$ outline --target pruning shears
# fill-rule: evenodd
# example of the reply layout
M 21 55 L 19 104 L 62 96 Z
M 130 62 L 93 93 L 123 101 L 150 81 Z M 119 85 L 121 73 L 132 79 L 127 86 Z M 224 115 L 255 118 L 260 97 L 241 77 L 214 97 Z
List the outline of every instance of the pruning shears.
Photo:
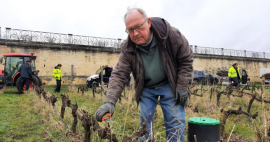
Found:
M 111 116 L 111 114 L 109 113 L 105 113 L 107 114 L 102 117 L 102 121 L 107 122 L 105 123 L 109 123 Z

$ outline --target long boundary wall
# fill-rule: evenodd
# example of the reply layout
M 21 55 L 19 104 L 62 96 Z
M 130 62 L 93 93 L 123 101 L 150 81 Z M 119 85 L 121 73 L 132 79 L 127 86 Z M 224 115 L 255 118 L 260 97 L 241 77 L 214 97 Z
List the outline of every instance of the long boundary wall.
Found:
M 114 67 L 118 60 L 120 52 L 119 48 L 103 47 L 83 45 L 65 44 L 53 44 L 38 42 L 29 42 L 6 40 L 0 40 L 0 53 L 1 57 L 4 53 L 16 53 L 28 53 L 33 52 L 38 56 L 36 62 L 36 66 L 38 70 L 40 70 L 39 76 L 41 77 L 44 84 L 50 85 L 55 83 L 51 75 L 54 68 L 58 63 L 62 64 L 63 80 L 64 84 L 70 83 L 71 69 L 71 65 L 74 65 L 74 76 L 75 74 L 74 84 L 85 84 L 87 77 L 95 73 L 95 72 L 101 65 L 106 65 Z M 259 77 L 260 68 L 270 68 L 270 59 L 243 57 L 228 56 L 222 55 L 218 55 L 198 54 L 194 53 L 194 61 L 193 65 L 195 70 L 204 70 L 214 75 L 215 75 L 218 69 L 228 69 L 233 63 L 237 62 L 241 68 L 245 68 L 247 70 L 252 82 L 258 82 L 261 80 Z M 0 68 L 3 68 L 3 65 L 0 65 Z

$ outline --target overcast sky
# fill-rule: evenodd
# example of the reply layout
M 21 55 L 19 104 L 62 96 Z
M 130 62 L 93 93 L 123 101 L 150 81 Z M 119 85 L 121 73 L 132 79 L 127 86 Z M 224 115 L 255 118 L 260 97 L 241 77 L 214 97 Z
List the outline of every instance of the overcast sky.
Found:
M 40 0 L 0 0 L 0 26 L 4 31 L 6 26 L 15 29 L 19 29 L 59 33 L 100 37 L 125 39 L 127 35 L 125 32 L 125 25 L 123 20 L 123 16 L 128 6 L 135 6 L 145 9 L 149 17 L 161 17 L 167 20 L 173 26 L 179 29 L 186 37 L 191 45 L 195 45 L 208 47 L 265 52 L 270 53 L 270 0 L 180 0 L 128 0 Z

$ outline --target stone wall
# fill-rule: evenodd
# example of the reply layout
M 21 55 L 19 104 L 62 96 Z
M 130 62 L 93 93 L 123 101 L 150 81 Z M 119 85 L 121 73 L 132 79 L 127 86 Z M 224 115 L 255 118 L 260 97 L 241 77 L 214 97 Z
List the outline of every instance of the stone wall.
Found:
M 79 46 L 69 45 L 59 45 L 37 44 L 21 43 L 15 42 L 3 44 L 0 44 L 0 51 L 1 57 L 5 53 L 25 53 L 29 54 L 30 52 L 34 52 L 37 57 L 35 64 L 37 70 L 40 70 L 39 75 L 41 78 L 43 83 L 50 85 L 55 84 L 55 80 L 52 77 L 52 72 L 55 66 L 60 63 L 62 66 L 63 83 L 65 84 L 70 83 L 71 71 L 71 65 L 74 65 L 74 74 L 75 76 L 73 84 L 85 84 L 87 76 L 93 75 L 100 66 L 106 65 L 111 66 L 115 66 L 118 60 L 119 54 L 119 50 L 110 48 L 96 47 Z M 0 68 L 4 68 L 3 65 L 0 65 Z
M 214 75 L 216 75 L 217 71 L 220 69 L 229 69 L 230 65 L 231 67 L 233 63 L 238 63 L 238 67 L 243 68 L 247 71 L 251 82 L 260 82 L 261 80 L 259 74 L 260 76 L 260 68 L 270 68 L 270 59 L 251 58 L 241 57 L 220 56 L 214 55 L 194 54 L 194 60 L 193 65 L 194 69 L 199 70 L 204 70 Z
M 8 41 L 0 40 L 0 53 L 1 57 L 4 53 L 27 53 L 34 52 L 34 54 L 38 56 L 36 62 L 36 68 L 40 71 L 39 75 L 42 79 L 42 82 L 48 85 L 56 84 L 51 75 L 54 68 L 58 63 L 62 64 L 63 84 L 67 84 L 70 83 L 71 69 L 71 65 L 74 65 L 74 76 L 75 74 L 74 84 L 85 84 L 87 76 L 93 75 L 98 68 L 103 65 L 113 66 L 114 67 L 118 61 L 120 50 L 115 48 L 96 47 L 75 45 L 60 44 L 36 43 L 31 43 L 15 41 Z M 217 69 L 228 69 L 233 63 L 237 62 L 241 68 L 245 68 L 252 82 L 259 82 L 260 80 L 259 76 L 260 68 L 270 68 L 270 59 L 247 58 L 241 57 L 218 56 L 216 55 L 194 54 L 194 61 L 193 65 L 195 70 L 204 70 L 216 76 Z M 0 65 L 0 68 L 3 68 L 3 65 Z

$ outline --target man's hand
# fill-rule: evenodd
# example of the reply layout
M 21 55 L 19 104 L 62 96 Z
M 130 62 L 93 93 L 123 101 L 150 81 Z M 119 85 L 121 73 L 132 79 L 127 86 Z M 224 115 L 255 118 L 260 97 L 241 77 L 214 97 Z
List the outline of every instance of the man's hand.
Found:
M 188 95 L 188 91 L 184 89 L 176 89 L 176 97 L 175 95 L 176 104 L 179 105 L 177 104 L 185 105 L 186 102 L 189 94 Z
M 106 102 L 96 110 L 96 120 L 100 122 L 102 121 L 102 117 L 107 113 L 110 113 L 112 117 L 114 110 L 114 105 L 113 104 L 109 102 Z

